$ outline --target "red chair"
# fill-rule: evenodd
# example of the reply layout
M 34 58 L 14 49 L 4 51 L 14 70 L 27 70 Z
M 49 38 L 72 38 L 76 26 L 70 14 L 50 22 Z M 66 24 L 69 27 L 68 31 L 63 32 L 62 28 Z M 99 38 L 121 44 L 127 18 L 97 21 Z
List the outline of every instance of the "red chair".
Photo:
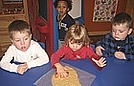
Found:
M 47 22 L 42 16 L 38 16 L 36 20 L 36 26 L 38 27 L 36 27 L 40 34 L 40 41 L 44 43 L 45 43 L 46 37 L 47 32 L 48 34 L 48 27 Z
M 39 32 L 43 33 L 47 33 L 48 32 L 47 27 L 47 22 L 42 16 L 38 16 L 36 20 L 37 28 L 39 31 Z

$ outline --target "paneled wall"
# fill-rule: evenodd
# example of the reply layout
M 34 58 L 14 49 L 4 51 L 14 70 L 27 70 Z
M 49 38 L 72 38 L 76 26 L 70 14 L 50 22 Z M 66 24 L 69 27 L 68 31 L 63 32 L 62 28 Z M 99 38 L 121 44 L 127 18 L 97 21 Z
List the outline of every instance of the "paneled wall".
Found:
M 88 30 L 90 36 L 91 35 L 103 35 L 110 31 L 111 31 L 111 22 L 109 21 L 100 21 L 94 22 L 93 19 L 94 8 L 95 6 L 95 1 L 98 1 L 96 0 L 84 0 L 84 23 Z M 125 11 L 126 7 L 127 0 L 118 0 L 118 3 L 116 13 L 118 13 L 122 11 Z M 102 0 L 97 0 L 100 1 L 104 1 Z M 105 13 L 105 10 L 101 10 L 104 11 Z M 107 4 L 107 1 L 106 2 Z
M 22 1 L 18 3 L 18 1 L 16 0 L 13 2 L 9 0 L 10 1 L 4 0 L 2 0 L 3 2 L 4 3 L 0 2 L 2 4 L 2 8 L 0 10 L 0 46 L 2 51 L 0 51 L 1 52 L 3 52 L 4 53 L 7 49 L 10 44 L 11 44 L 8 34 L 8 30 L 7 28 L 9 24 L 13 21 L 18 19 L 27 21 L 29 24 L 28 13 L 27 4 L 27 0 L 22 0 Z M 16 11 L 15 9 L 18 9 L 21 8 L 21 11 L 19 10 Z
M 130 14 L 133 20 L 133 29 L 134 27 L 134 0 L 127 0 L 126 11 L 126 12 Z

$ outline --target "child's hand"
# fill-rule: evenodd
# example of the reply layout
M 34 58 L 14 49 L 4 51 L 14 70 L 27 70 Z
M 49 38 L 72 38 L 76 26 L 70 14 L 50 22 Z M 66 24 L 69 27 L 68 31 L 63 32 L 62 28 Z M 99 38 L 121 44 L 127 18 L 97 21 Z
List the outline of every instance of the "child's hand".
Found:
M 28 68 L 28 67 L 27 63 L 23 63 L 25 64 L 20 64 L 17 69 L 17 72 L 20 74 L 24 74 L 24 72 L 26 72 Z
M 116 58 L 121 59 L 126 59 L 125 54 L 124 53 L 120 51 L 116 51 L 114 54 Z
M 106 66 L 106 62 L 105 58 L 102 57 L 98 60 L 97 60 L 93 58 L 92 59 L 99 67 L 103 67 Z
M 68 76 L 67 68 L 62 66 L 60 63 L 56 63 L 55 67 L 57 68 L 57 69 L 55 77 L 58 78 L 64 78 Z
M 96 48 L 96 54 L 100 56 L 102 56 L 102 51 L 100 50 L 105 50 L 103 47 L 99 46 L 97 47 Z

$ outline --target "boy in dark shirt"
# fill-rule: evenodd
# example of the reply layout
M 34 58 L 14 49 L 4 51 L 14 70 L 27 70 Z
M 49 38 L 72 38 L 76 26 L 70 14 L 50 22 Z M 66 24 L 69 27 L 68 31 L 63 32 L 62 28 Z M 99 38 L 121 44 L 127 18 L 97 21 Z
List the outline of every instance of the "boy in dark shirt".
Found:
M 70 0 L 55 0 L 54 5 L 54 6 L 56 9 L 58 13 L 57 18 L 58 26 L 59 40 L 59 46 L 63 45 L 61 44 L 64 43 L 64 38 L 66 34 L 66 32 L 71 25 L 75 24 L 75 20 L 67 13 L 72 9 L 72 1 Z
M 99 56 L 110 57 L 115 57 L 119 59 L 124 59 L 129 60 L 134 59 L 134 36 L 132 34 L 133 29 L 132 28 L 133 25 L 131 24 L 133 24 L 132 19 L 129 14 L 125 13 L 126 12 L 122 12 L 118 14 L 113 18 L 112 23 L 112 32 L 107 34 L 103 39 L 96 44 L 96 52 Z

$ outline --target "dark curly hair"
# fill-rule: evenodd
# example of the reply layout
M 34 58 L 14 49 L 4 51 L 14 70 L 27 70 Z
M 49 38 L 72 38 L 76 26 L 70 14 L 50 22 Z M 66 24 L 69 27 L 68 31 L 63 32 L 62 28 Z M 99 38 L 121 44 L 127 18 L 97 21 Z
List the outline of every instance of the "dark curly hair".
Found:
M 54 7 L 57 8 L 58 4 L 59 1 L 63 1 L 67 2 L 67 3 L 69 10 L 69 12 L 72 8 L 72 2 L 73 4 L 72 0 L 55 0 L 54 3 Z

